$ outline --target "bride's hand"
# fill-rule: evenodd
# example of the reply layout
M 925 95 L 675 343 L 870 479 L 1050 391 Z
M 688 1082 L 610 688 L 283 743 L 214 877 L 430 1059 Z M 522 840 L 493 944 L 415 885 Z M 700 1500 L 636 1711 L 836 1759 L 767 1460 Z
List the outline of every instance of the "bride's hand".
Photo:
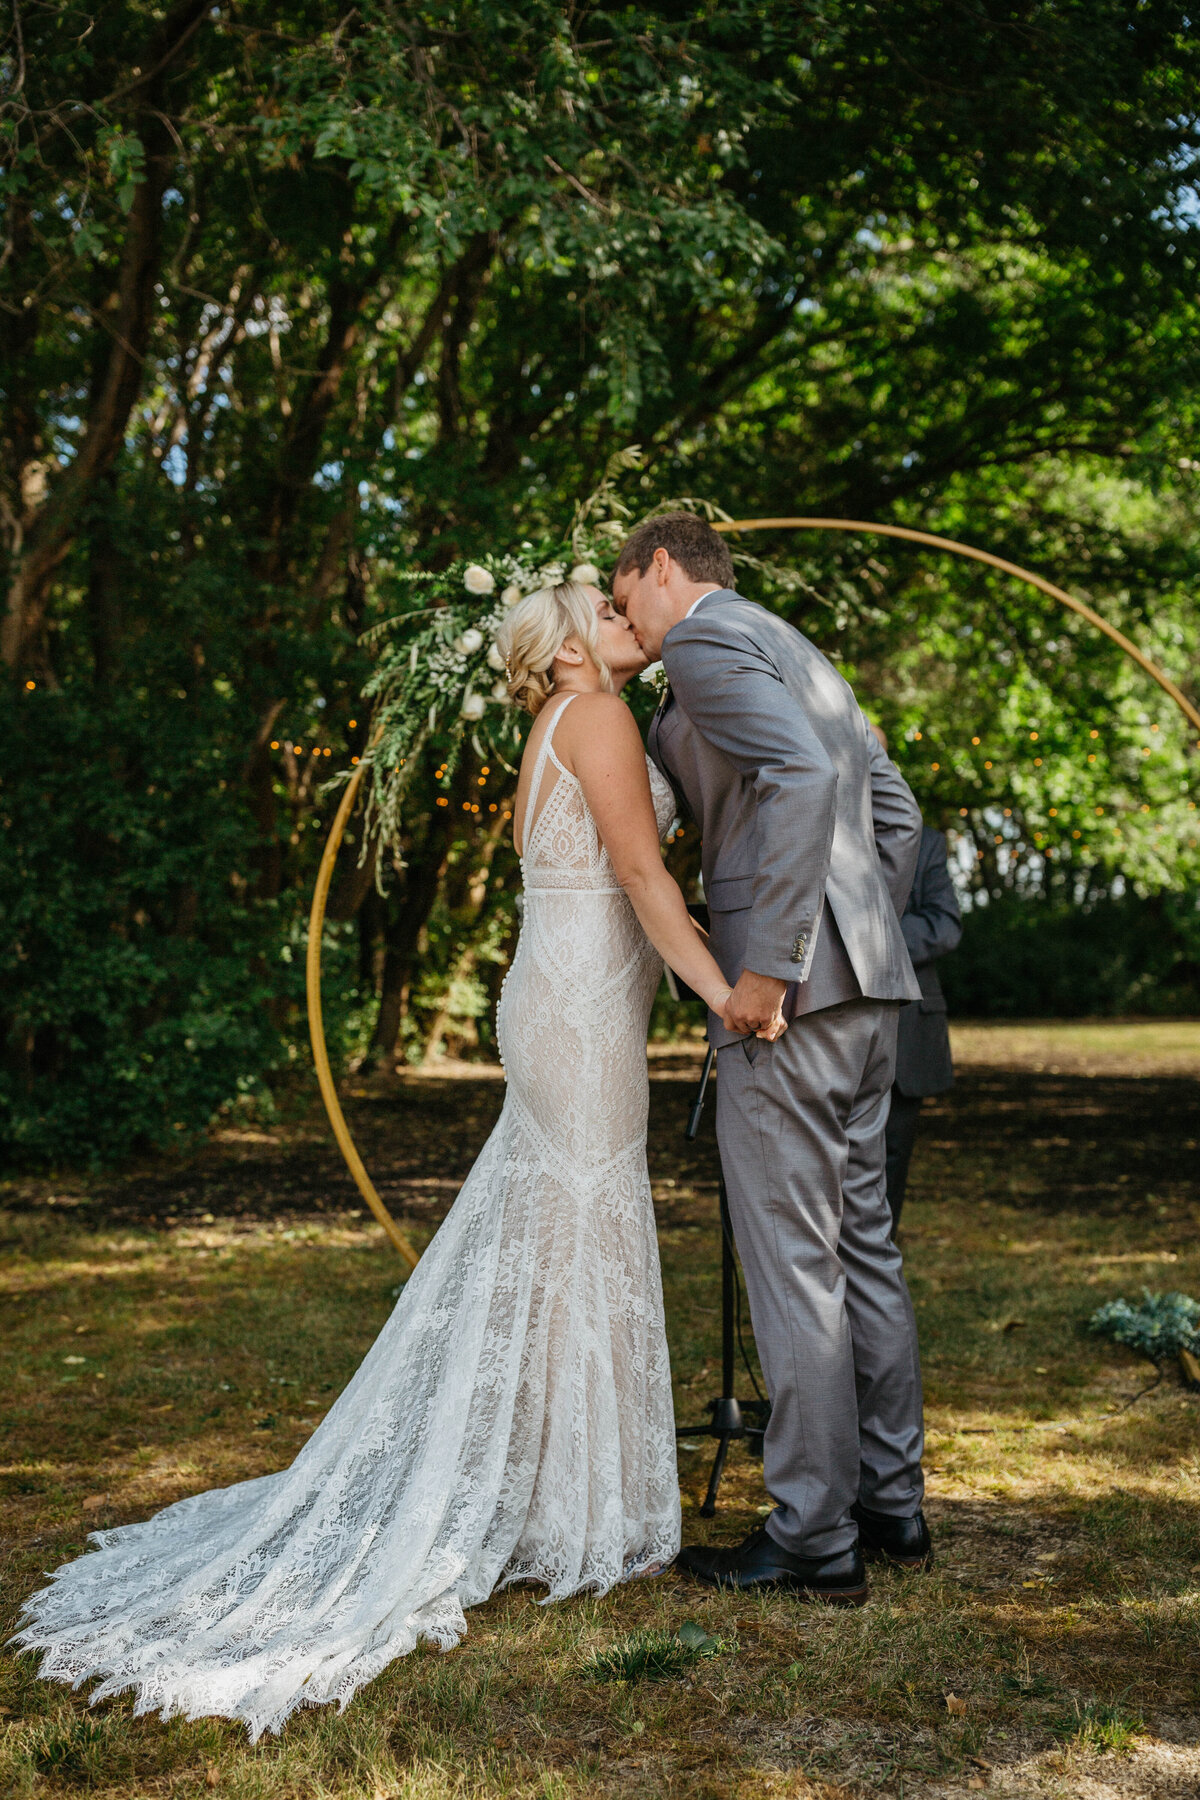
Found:
M 714 991 L 709 1001 L 710 1008 L 722 1017 L 724 1023 L 728 1026 L 729 1021 L 726 1015 L 726 1005 L 733 990 L 730 986 L 726 985 Z M 788 1020 L 778 1016 L 768 1024 L 755 1032 L 756 1037 L 773 1042 L 783 1035 L 787 1028 Z

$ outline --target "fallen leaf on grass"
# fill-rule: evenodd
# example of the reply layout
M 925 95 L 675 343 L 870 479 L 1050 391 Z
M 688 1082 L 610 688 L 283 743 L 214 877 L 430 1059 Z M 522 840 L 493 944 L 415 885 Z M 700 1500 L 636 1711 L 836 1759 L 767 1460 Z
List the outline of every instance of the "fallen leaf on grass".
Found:
M 960 1716 L 965 1715 L 968 1709 L 967 1699 L 958 1696 L 951 1692 L 944 1696 L 947 1713 L 953 1716 Z
M 985 1788 L 986 1783 L 983 1777 L 978 1775 L 972 1775 L 968 1780 L 967 1785 L 968 1789 L 975 1790 L 981 1790 Z
M 81 1503 L 82 1510 L 88 1512 L 96 1510 L 107 1503 L 108 1497 L 106 1493 L 92 1494 L 84 1498 Z
M 1006 1321 L 1002 1328 L 1003 1333 L 1009 1333 L 1018 1329 L 1024 1328 L 1026 1324 L 1025 1320 L 1017 1318 Z

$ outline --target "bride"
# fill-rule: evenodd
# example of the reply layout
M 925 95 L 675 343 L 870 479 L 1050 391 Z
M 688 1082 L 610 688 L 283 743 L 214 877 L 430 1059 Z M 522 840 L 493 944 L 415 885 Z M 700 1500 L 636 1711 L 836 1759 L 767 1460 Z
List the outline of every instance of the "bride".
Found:
M 680 1524 L 669 1366 L 645 1147 L 647 1109 L 646 1026 L 663 959 L 719 1012 L 730 991 L 662 863 L 659 844 L 675 810 L 670 788 L 646 758 L 635 723 L 618 692 L 647 662 L 627 624 L 598 590 L 568 583 L 530 595 L 513 608 L 502 631 L 511 694 L 535 716 L 521 765 L 513 821 L 526 892 L 524 923 L 498 1008 L 498 1037 L 508 1080 L 504 1110 L 459 1195 L 354 1378 L 287 1470 L 183 1499 L 144 1522 L 90 1534 L 97 1549 L 64 1566 L 27 1603 L 16 1643 L 43 1651 L 40 1674 L 75 1683 L 103 1675 L 91 1702 L 134 1687 L 137 1713 L 241 1718 L 253 1739 L 279 1729 L 296 1707 L 336 1701 L 344 1711 L 355 1691 L 423 1638 L 449 1649 L 465 1632 L 464 1610 L 514 1580 L 540 1583 L 551 1600 L 660 1570 L 677 1554 Z

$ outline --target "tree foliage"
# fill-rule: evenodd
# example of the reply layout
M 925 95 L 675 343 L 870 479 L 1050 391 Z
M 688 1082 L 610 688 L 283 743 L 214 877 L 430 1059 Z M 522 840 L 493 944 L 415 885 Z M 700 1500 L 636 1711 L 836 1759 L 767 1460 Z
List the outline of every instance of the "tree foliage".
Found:
M 326 778 L 365 748 L 366 629 L 398 609 L 401 572 L 553 537 L 622 443 L 645 448 L 622 493 L 634 511 L 677 493 L 706 495 L 735 515 L 803 512 L 898 520 L 983 543 L 1080 591 L 1186 682 L 1196 651 L 1196 42 L 1187 10 L 1166 0 L 911 0 L 629 5 L 292 0 L 284 3 L 16 7 L 3 48 L 0 503 L 7 711 L 0 894 L 6 925 L 0 977 L 6 1134 L 44 1155 L 187 1137 L 222 1099 L 255 1085 L 296 1031 L 294 947 L 330 802 Z M 863 538 L 750 544 L 797 568 L 792 585 L 745 576 L 835 655 L 874 700 L 930 816 L 961 831 L 977 891 L 1075 899 L 1195 885 L 1194 785 L 1179 720 L 1105 642 L 998 578 Z M 484 1037 L 511 927 L 515 866 L 501 821 L 506 774 L 463 765 L 441 810 L 432 768 L 415 776 L 402 877 L 381 897 L 367 854 L 347 859 L 331 907 L 335 983 L 347 998 L 346 1047 L 384 1059 L 446 1036 Z M 671 852 L 686 875 L 695 851 L 686 826 Z M 497 814 L 462 812 L 483 791 Z

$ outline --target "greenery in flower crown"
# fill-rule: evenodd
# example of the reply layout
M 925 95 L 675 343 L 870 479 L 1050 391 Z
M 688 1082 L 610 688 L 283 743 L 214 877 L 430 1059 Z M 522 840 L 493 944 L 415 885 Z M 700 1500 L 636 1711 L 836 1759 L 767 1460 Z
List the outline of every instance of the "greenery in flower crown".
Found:
M 397 570 L 396 579 L 417 589 L 422 603 L 372 627 L 362 639 L 378 656 L 377 666 L 363 692 L 374 704 L 367 752 L 367 812 L 363 855 L 376 832 L 385 847 L 399 844 L 404 796 L 414 771 L 431 755 L 445 772 L 452 773 L 468 741 L 482 760 L 494 760 L 511 769 L 521 744 L 523 715 L 510 701 L 496 637 L 507 609 L 527 594 L 570 577 L 589 584 L 606 582 L 633 515 L 614 490 L 620 475 L 641 465 L 643 452 L 635 444 L 610 457 L 600 486 L 578 505 L 563 538 L 521 542 L 515 550 L 482 553 L 477 560 L 458 559 L 442 571 Z M 735 551 L 734 562 L 766 576 L 785 592 L 803 583 L 796 573 Z M 710 520 L 730 517 L 709 500 L 683 497 L 663 501 L 648 513 L 687 509 L 704 513 Z M 655 690 L 663 678 L 660 664 L 646 671 L 641 680 Z M 387 858 L 377 858 L 378 880 L 383 881 Z

